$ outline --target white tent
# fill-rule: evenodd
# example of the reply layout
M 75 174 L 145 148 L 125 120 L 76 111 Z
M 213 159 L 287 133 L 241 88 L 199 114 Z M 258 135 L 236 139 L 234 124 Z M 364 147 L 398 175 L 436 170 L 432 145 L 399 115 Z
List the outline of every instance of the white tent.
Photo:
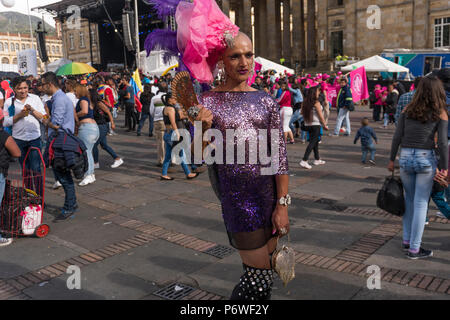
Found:
M 367 72 L 388 72 L 392 73 L 405 72 L 409 72 L 409 69 L 405 67 L 388 60 L 377 55 L 376 55 L 369 58 L 365 59 L 353 64 L 345 66 L 340 70 L 345 71 L 351 71 L 357 68 L 364 66 Z
M 144 74 L 160 76 L 168 69 L 178 63 L 176 59 L 174 59 L 167 64 L 163 62 L 163 57 L 164 51 L 152 51 L 148 57 L 146 51 L 142 51 L 140 54 L 140 60 L 141 68 Z M 170 73 L 173 75 L 176 70 L 172 70 Z
M 294 74 L 295 72 L 294 70 L 266 59 L 261 57 L 258 57 L 254 60 L 258 63 L 262 65 L 262 72 L 269 70 L 274 70 L 278 73 L 283 75 L 286 71 L 287 73 Z
M 47 70 L 49 71 L 56 72 L 60 67 L 64 65 L 72 62 L 73 61 L 63 58 L 56 60 L 52 62 L 47 65 Z

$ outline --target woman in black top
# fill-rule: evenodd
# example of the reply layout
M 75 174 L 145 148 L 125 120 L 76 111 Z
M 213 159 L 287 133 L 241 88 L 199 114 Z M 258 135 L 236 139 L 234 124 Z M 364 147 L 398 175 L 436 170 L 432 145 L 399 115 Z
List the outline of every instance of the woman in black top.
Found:
M 447 176 L 448 162 L 448 139 L 447 135 L 448 125 L 448 117 L 445 99 L 445 93 L 442 83 L 436 77 L 425 77 L 420 82 L 413 99 L 400 116 L 392 144 L 390 160 L 388 167 L 389 171 L 394 171 L 394 163 L 399 147 L 402 146 L 399 160 L 400 168 L 400 176 L 403 183 L 405 196 L 405 212 L 403 218 L 403 248 L 407 253 L 407 257 L 411 259 L 427 258 L 433 255 L 432 251 L 421 247 L 422 237 L 424 229 L 429 200 L 433 184 L 433 179 L 437 171 L 437 161 L 434 150 L 436 146 L 435 139 L 436 133 L 438 137 L 439 165 L 440 175 Z
M 113 149 L 108 145 L 107 141 L 107 137 L 109 129 L 109 123 L 111 123 L 111 129 L 115 131 L 115 125 L 114 120 L 109 108 L 102 100 L 95 89 L 91 89 L 90 92 L 91 100 L 94 107 L 94 119 L 98 125 L 99 131 L 99 137 L 93 148 L 94 168 L 96 169 L 100 168 L 99 161 L 99 156 L 98 145 L 102 146 L 102 149 L 109 153 L 114 160 L 114 162 L 111 166 L 111 168 L 116 168 L 123 164 L 123 159 L 117 156 Z
M 176 100 L 172 98 L 170 92 L 162 97 L 162 100 L 165 106 L 163 113 L 164 122 L 166 129 L 164 136 L 165 146 L 165 156 L 162 168 L 162 173 L 161 180 L 174 180 L 174 178 L 169 177 L 167 174 L 169 166 L 171 162 L 172 156 L 172 150 L 180 141 L 181 136 L 180 135 L 177 124 L 181 121 L 181 118 L 179 112 L 175 107 Z M 187 179 L 193 179 L 197 177 L 199 173 L 191 173 L 186 163 L 186 157 L 185 153 L 183 149 L 181 149 L 179 155 L 181 159 L 181 165 L 186 175 Z M 172 137 L 175 137 L 173 142 Z

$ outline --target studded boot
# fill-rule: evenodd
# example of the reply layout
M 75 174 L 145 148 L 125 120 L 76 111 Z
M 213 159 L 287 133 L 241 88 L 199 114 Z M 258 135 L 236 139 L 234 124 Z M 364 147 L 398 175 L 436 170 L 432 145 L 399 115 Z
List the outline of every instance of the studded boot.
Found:
M 245 272 L 241 277 L 239 282 L 234 289 L 230 300 L 258 301 L 265 300 L 270 300 L 272 287 L 273 283 L 273 270 L 269 269 L 262 269 L 250 267 L 244 264 L 243 265 Z

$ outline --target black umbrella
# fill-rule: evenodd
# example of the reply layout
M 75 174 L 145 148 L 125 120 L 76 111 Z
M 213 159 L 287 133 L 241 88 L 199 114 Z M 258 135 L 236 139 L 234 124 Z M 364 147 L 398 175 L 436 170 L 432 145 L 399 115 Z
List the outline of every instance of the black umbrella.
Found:
M 0 71 L 0 78 L 4 78 L 9 79 L 11 80 L 20 76 L 20 74 L 15 72 L 10 72 Z

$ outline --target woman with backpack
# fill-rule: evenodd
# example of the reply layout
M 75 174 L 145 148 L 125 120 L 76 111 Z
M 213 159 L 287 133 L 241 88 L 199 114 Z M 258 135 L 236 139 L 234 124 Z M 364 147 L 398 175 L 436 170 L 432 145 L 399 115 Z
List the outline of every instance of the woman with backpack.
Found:
M 123 159 L 117 156 L 113 149 L 108 145 L 107 140 L 110 124 L 112 130 L 115 130 L 115 125 L 113 116 L 110 111 L 110 108 L 106 105 L 96 89 L 89 90 L 91 101 L 94 108 L 94 119 L 99 129 L 99 138 L 95 143 L 92 150 L 93 157 L 94 163 L 94 169 L 100 169 L 99 161 L 99 157 L 98 144 L 104 150 L 110 154 L 114 161 L 110 168 L 116 168 L 123 164 Z
M 401 150 L 399 161 L 400 167 L 400 175 L 403 185 L 405 197 L 405 212 L 403 216 L 403 240 L 402 247 L 409 259 L 419 259 L 433 256 L 433 251 L 425 249 L 421 246 L 429 200 L 433 184 L 433 180 L 437 172 L 446 177 L 448 168 L 448 116 L 444 89 L 440 80 L 435 77 L 423 77 L 419 85 L 412 101 L 400 115 L 392 143 L 390 159 L 388 170 L 393 172 L 395 160 L 400 146 Z M 439 165 L 440 170 L 436 170 L 438 162 L 434 151 L 436 144 L 435 139 L 436 133 L 438 137 Z
M 6 179 L 8 172 L 10 160 L 10 157 L 18 158 L 21 156 L 21 152 L 19 148 L 14 140 L 3 128 L 3 121 L 4 115 L 2 109 L 0 109 L 0 207 L 2 202 L 6 184 Z M 12 238 L 3 238 L 0 232 L 0 246 L 6 246 L 12 243 Z

